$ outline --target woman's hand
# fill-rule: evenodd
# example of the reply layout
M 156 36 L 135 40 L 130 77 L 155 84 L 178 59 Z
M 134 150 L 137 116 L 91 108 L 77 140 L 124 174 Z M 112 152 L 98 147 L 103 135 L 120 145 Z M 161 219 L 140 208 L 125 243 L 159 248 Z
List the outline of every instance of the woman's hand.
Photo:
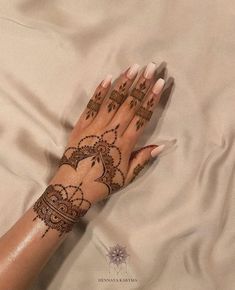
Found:
M 39 198 L 9 230 L 0 239 L 0 290 L 11 289 L 20 290 L 27 289 L 56 249 L 65 238 L 74 225 L 86 212 L 92 204 L 107 197 L 112 193 L 130 183 L 149 160 L 160 152 L 163 146 L 150 145 L 132 152 L 137 140 L 141 135 L 153 112 L 154 108 L 158 102 L 165 81 L 160 79 L 156 82 L 154 74 L 156 66 L 152 63 L 142 72 L 135 85 L 130 89 L 138 72 L 138 65 L 134 65 L 123 73 L 114 85 L 109 95 L 111 84 L 110 75 L 99 85 L 80 118 L 71 133 L 67 147 L 64 153 L 58 170 L 43 194 Z
M 164 85 L 164 79 L 155 80 L 156 65 L 151 62 L 141 74 L 135 85 L 131 89 L 139 70 L 139 65 L 135 64 L 121 74 L 108 95 L 112 84 L 110 75 L 98 86 L 88 104 L 71 133 L 68 144 L 60 163 L 60 167 L 44 194 L 34 206 L 37 216 L 44 220 L 48 227 L 58 230 L 61 234 L 70 231 L 74 223 L 85 214 L 92 204 L 107 197 L 112 193 L 129 184 L 151 158 L 151 154 L 156 156 L 162 148 L 155 145 L 149 145 L 135 152 L 132 152 L 137 141 L 150 119 L 154 109 L 158 102 Z

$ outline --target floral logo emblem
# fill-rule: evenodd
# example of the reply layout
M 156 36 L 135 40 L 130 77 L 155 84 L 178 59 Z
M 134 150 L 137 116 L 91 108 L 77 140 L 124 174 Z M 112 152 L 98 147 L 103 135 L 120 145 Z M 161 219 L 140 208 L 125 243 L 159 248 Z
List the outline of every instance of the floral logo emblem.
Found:
M 110 247 L 107 255 L 109 259 L 109 263 L 112 264 L 116 265 L 117 267 L 121 265 L 122 264 L 126 264 L 127 257 L 129 256 L 129 255 L 126 250 L 126 247 L 123 247 L 118 244 L 116 246 Z
M 107 248 L 105 257 L 107 262 L 109 266 L 109 275 L 106 277 L 102 277 L 98 278 L 98 282 L 115 283 L 124 283 L 122 282 L 129 283 L 133 283 L 138 282 L 136 278 L 131 276 L 128 272 L 129 260 L 130 256 L 127 252 L 126 247 L 116 244 L 117 245 Z

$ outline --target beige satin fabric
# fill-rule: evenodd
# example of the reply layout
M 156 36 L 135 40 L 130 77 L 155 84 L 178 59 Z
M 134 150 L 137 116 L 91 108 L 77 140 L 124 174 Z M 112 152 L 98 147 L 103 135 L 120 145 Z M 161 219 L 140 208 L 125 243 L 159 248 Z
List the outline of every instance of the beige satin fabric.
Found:
M 169 74 L 175 78 L 175 88 L 156 127 L 154 116 L 139 145 L 156 143 L 176 139 L 176 143 L 169 149 L 141 176 L 131 185 L 113 196 L 106 202 L 93 207 L 77 226 L 44 269 L 32 289 L 37 290 L 143 289 L 148 290 L 235 290 L 235 218 L 234 179 L 235 87 L 234 83 L 235 69 L 234 62 L 235 40 L 235 2 L 230 0 L 218 1 L 211 0 L 107 1 L 45 1 L 22 0 L 4 1 L 0 3 L 0 173 L 1 180 L 0 227 L 1 236 L 41 194 L 55 171 L 66 142 L 68 133 L 83 110 L 97 84 L 110 72 L 115 77 L 134 62 L 144 65 L 151 60 L 157 63 L 167 61 Z M 129 256 L 126 264 L 127 273 L 118 274 L 110 268 L 107 258 L 107 249 L 117 244 L 125 246 Z M 105 281 L 113 277 L 133 279 L 134 281 Z

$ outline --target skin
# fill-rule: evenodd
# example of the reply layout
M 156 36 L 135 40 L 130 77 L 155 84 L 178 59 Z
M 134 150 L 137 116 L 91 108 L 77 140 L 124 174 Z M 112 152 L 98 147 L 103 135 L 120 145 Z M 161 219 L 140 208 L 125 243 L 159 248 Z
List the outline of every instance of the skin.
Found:
M 121 154 L 110 154 L 114 163 L 120 158 L 118 169 L 122 174 L 117 174 L 115 182 L 121 187 L 126 186 L 135 179 L 137 173 L 152 159 L 151 152 L 158 145 L 149 145 L 133 152 L 134 147 L 149 120 L 145 119 L 142 115 L 137 115 L 138 109 L 141 105 L 153 111 L 159 101 L 160 95 L 162 91 L 162 86 L 157 94 L 153 93 L 152 89 L 156 82 L 154 74 L 149 78 L 145 79 L 143 70 L 138 77 L 128 78 L 128 69 L 122 73 L 114 84 L 110 83 L 107 87 L 103 87 L 101 82 L 95 91 L 91 99 L 100 104 L 98 112 L 92 109 L 98 107 L 91 102 L 85 109 L 75 125 L 70 135 L 66 148 L 77 147 L 78 142 L 83 138 L 93 135 L 100 137 L 109 130 L 116 128 L 117 137 L 114 144 Z M 44 220 L 40 218 L 35 218 L 37 215 L 32 205 L 25 213 L 0 239 L 0 290 L 18 290 L 27 289 L 35 279 L 41 270 L 59 246 L 66 238 L 69 233 L 64 232 L 60 235 L 57 229 L 49 229 Z M 62 163 L 49 184 L 63 184 L 63 186 L 79 186 L 82 181 L 82 189 L 87 200 L 93 204 L 108 197 L 113 192 L 109 192 L 108 186 L 101 182 L 94 181 L 102 174 L 102 168 L 100 162 L 91 167 L 91 160 L 88 158 L 84 158 L 75 169 L 68 164 Z M 137 101 L 131 95 L 131 87 L 136 79 L 135 89 L 146 80 L 146 86 L 143 90 L 144 98 L 142 101 Z M 114 100 L 110 97 L 109 92 L 115 90 L 123 92 L 125 96 L 121 105 L 115 101 L 115 95 L 113 94 Z M 106 139 L 108 145 L 111 141 L 111 137 L 107 135 Z M 94 146 L 88 137 L 87 145 Z M 125 178 L 122 185 L 122 175 Z M 42 239 L 42 237 L 46 230 L 48 231 Z

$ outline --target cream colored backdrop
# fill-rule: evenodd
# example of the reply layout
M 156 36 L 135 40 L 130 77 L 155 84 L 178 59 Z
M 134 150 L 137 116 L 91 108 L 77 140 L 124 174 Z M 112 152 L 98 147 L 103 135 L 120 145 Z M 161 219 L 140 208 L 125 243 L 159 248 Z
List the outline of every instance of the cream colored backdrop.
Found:
M 177 139 L 176 143 L 143 175 L 127 188 L 112 196 L 106 204 L 101 203 L 90 210 L 63 245 L 59 249 L 42 272 L 32 290 L 80 290 L 101 289 L 176 290 L 235 290 L 235 183 L 234 179 L 235 87 L 234 81 L 235 69 L 235 2 L 231 0 L 161 0 L 123 1 L 33 0 L 0 0 L 0 175 L 1 179 L 0 234 L 5 232 L 41 194 L 52 176 L 65 145 L 68 133 L 83 109 L 96 86 L 108 72 L 116 76 L 135 61 L 144 66 L 149 61 L 168 62 L 168 75 L 175 77 L 175 88 L 156 128 L 153 119 L 146 131 L 142 143 L 151 143 Z M 117 244 L 125 246 L 129 255 L 127 262 L 127 273 L 112 272 L 106 258 L 107 250 Z M 132 279 L 128 281 L 108 282 L 113 277 Z

